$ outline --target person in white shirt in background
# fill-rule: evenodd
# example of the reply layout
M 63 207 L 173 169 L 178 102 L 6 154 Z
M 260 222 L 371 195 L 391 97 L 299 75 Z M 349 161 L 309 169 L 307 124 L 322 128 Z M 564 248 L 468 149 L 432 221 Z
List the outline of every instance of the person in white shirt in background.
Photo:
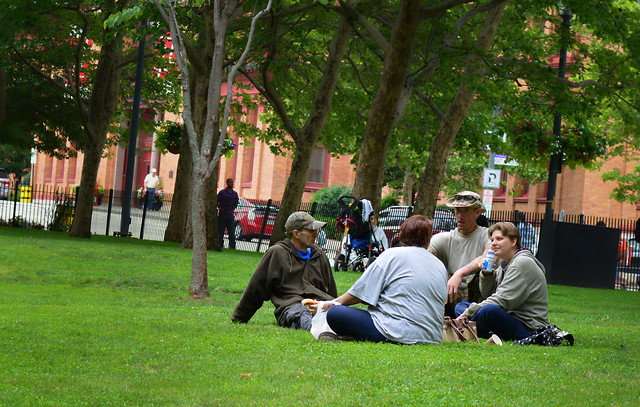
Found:
M 389 248 L 388 240 L 386 235 L 383 229 L 377 226 L 378 224 L 377 217 L 375 216 L 371 218 L 371 229 L 374 237 L 376 241 L 380 243 L 380 247 L 381 251 L 386 250 Z
M 155 168 L 151 168 L 150 174 L 147 174 L 143 182 L 146 193 L 147 206 L 149 209 L 153 205 L 153 201 L 155 196 L 155 191 L 159 184 L 159 179 L 157 175 L 157 171 Z

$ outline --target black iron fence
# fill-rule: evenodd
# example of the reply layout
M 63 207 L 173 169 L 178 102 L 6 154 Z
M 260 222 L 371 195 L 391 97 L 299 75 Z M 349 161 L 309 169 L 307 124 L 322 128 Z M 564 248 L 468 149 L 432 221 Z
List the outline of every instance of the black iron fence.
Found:
M 0 200 L 0 225 L 62 231 L 69 231 L 75 211 L 76 189 L 44 186 L 26 187 L 12 187 L 5 200 Z M 620 230 L 616 287 L 638 291 L 640 271 L 640 245 L 634 237 L 635 220 L 605 218 L 558 213 L 552 219 L 556 221 L 607 227 Z M 241 198 L 235 214 L 235 227 L 233 232 L 236 238 L 236 249 L 263 252 L 267 249 L 281 202 L 270 200 L 254 200 Z M 134 191 L 130 203 L 130 218 L 127 235 L 135 238 L 162 241 L 168 223 L 172 202 L 172 195 L 159 192 L 152 202 Z M 105 235 L 121 235 L 123 230 L 122 219 L 123 191 L 95 189 L 91 233 Z M 332 260 L 344 249 L 343 234 L 337 227 L 336 217 L 340 211 L 338 204 L 325 205 L 302 203 L 299 210 L 310 212 L 316 219 L 328 222 L 317 240 Z M 540 236 L 540 226 L 545 215 L 541 213 L 528 213 L 516 211 L 493 211 L 487 222 L 488 226 L 502 220 L 515 223 L 520 232 L 523 245 L 536 254 Z M 404 207 L 393 207 L 380 212 L 380 226 L 391 246 L 396 240 L 400 224 L 412 213 L 411 209 Z M 434 233 L 450 230 L 457 226 L 452 211 L 437 209 L 434 218 Z M 224 235 L 224 245 L 228 248 L 228 234 Z
M 12 188 L 6 200 L 0 200 L 0 225 L 42 229 L 54 231 L 68 231 L 73 221 L 76 205 L 77 187 L 71 187 L 66 188 L 46 186 L 21 186 Z M 131 209 L 127 235 L 142 239 L 163 240 L 167 222 L 169 217 L 172 195 L 161 193 L 156 194 L 152 202 L 134 191 L 129 204 Z M 93 211 L 91 226 L 91 233 L 96 234 L 112 235 L 121 233 L 121 218 L 123 203 L 123 191 L 103 190 L 96 189 L 94 194 Z

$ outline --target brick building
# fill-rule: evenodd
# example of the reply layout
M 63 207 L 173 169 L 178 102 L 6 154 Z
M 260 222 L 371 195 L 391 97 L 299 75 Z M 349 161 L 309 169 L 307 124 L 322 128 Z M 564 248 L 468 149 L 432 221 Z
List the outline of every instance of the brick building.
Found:
M 219 169 L 218 189 L 224 188 L 226 178 L 235 178 L 235 187 L 240 196 L 251 199 L 268 199 L 281 200 L 291 168 L 292 156 L 274 156 L 265 143 L 252 139 L 250 145 L 241 142 L 232 158 L 221 157 Z M 633 171 L 633 163 L 625 162 L 619 157 L 606 162 L 600 171 L 591 172 L 581 169 L 572 170 L 567 167 L 558 175 L 557 182 L 555 212 L 563 210 L 568 214 L 584 214 L 588 216 L 633 219 L 640 217 L 640 205 L 625 204 L 619 203 L 608 197 L 615 184 L 602 181 L 601 173 L 619 167 L 623 175 Z M 524 181 L 508 175 L 508 166 L 502 173 L 502 187 L 494 191 L 492 209 L 541 213 L 545 212 L 546 192 L 546 182 L 530 186 Z M 311 161 L 308 180 L 302 200 L 307 202 L 314 192 L 323 187 L 342 184 L 352 186 L 355 179 L 355 168 L 351 163 L 352 156 L 334 158 L 322 147 L 317 147 Z M 173 194 L 179 155 L 168 153 L 161 156 L 154 147 L 154 135 L 141 132 L 138 137 L 138 150 L 134 170 L 134 189 L 141 188 L 145 176 L 153 168 L 157 169 L 165 193 Z M 37 185 L 72 187 L 79 184 L 83 158 L 81 153 L 75 158 L 60 160 L 39 153 L 34 169 L 33 183 Z M 128 152 L 125 147 L 111 146 L 100 163 L 96 184 L 119 192 L 124 187 Z M 259 121 L 260 109 L 246 112 L 247 120 L 264 129 L 264 124 Z M 520 196 L 515 197 L 510 192 L 516 184 L 522 184 Z M 166 114 L 160 120 L 179 121 L 178 117 Z M 142 114 L 149 116 L 155 112 L 142 110 Z M 444 204 L 444 197 L 438 201 Z
M 609 197 L 615 186 L 614 182 L 604 182 L 601 177 L 602 173 L 610 171 L 615 168 L 619 168 L 623 175 L 633 172 L 634 163 L 626 162 L 620 157 L 616 157 L 605 162 L 600 170 L 591 172 L 578 168 L 572 170 L 565 166 L 558 176 L 554 212 L 558 213 L 563 210 L 568 214 L 578 214 L 583 213 L 588 216 L 629 219 L 637 219 L 640 215 L 640 204 L 634 204 L 620 203 Z M 508 166 L 502 172 L 503 181 L 506 185 L 494 191 L 493 204 L 492 209 L 500 211 L 505 210 L 509 211 L 518 210 L 523 212 L 544 213 L 546 204 L 547 186 L 546 182 L 534 185 L 529 185 L 523 180 L 508 175 Z M 521 192 L 518 197 L 510 193 L 518 184 L 522 184 L 518 188 Z
M 290 171 L 292 159 L 290 155 L 284 156 L 273 155 L 265 143 L 252 139 L 251 145 L 240 143 L 233 157 L 228 159 L 222 155 L 220 159 L 218 189 L 224 188 L 226 178 L 230 177 L 236 179 L 236 189 L 241 197 L 253 199 L 268 199 L 281 200 Z M 314 192 L 323 187 L 341 184 L 352 185 L 355 179 L 355 170 L 351 162 L 351 156 L 332 158 L 324 147 L 317 147 L 313 155 L 309 172 L 309 178 L 303 197 L 303 201 L 308 201 Z M 142 187 L 144 178 L 151 168 L 157 168 L 164 192 L 170 194 L 174 192 L 176 172 L 179 155 L 170 153 L 159 155 L 153 144 L 155 135 L 141 132 L 138 137 L 138 150 L 143 151 L 136 156 L 133 183 L 134 190 Z M 73 187 L 80 183 L 83 155 L 79 152 L 78 157 L 61 160 L 39 153 L 34 169 L 33 184 L 44 185 L 58 187 Z M 107 189 L 122 190 L 125 183 L 128 149 L 121 146 L 112 146 L 107 151 L 100 164 L 97 177 L 97 185 Z M 258 125 L 258 112 L 253 111 L 248 114 L 249 120 Z M 163 119 L 174 121 L 178 118 L 168 115 Z M 153 112 L 143 112 L 149 116 Z M 238 143 L 237 137 L 233 139 Z

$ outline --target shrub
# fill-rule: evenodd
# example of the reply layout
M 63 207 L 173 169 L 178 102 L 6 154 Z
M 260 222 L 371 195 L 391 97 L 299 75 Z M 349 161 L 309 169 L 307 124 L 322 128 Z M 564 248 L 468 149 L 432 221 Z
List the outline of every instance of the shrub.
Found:
M 337 204 L 337 200 L 340 196 L 344 195 L 348 195 L 352 194 L 352 188 L 345 185 L 336 185 L 329 187 L 323 188 L 314 193 L 310 203 L 316 203 L 319 205 L 333 205 Z
M 400 201 L 398 197 L 398 194 L 399 193 L 395 192 L 382 198 L 380 205 L 380 210 L 386 209 L 387 208 L 391 206 L 396 206 L 400 205 Z
M 337 185 L 320 189 L 315 193 L 310 201 L 311 204 L 317 204 L 314 216 L 316 219 L 327 222 L 327 226 L 324 229 L 328 237 L 335 238 L 339 234 L 336 228 L 335 218 L 340 211 L 337 201 L 338 198 L 343 195 L 350 195 L 352 192 L 352 188 L 345 185 Z

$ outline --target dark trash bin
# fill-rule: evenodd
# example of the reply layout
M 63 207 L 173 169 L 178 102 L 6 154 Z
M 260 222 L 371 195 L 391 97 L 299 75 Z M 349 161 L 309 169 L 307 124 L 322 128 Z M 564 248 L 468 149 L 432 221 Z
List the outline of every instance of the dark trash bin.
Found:
M 620 234 L 620 229 L 597 226 L 542 220 L 541 231 L 537 257 L 546 267 L 547 283 L 582 287 L 599 288 L 615 288 L 618 247 L 618 241 Z

